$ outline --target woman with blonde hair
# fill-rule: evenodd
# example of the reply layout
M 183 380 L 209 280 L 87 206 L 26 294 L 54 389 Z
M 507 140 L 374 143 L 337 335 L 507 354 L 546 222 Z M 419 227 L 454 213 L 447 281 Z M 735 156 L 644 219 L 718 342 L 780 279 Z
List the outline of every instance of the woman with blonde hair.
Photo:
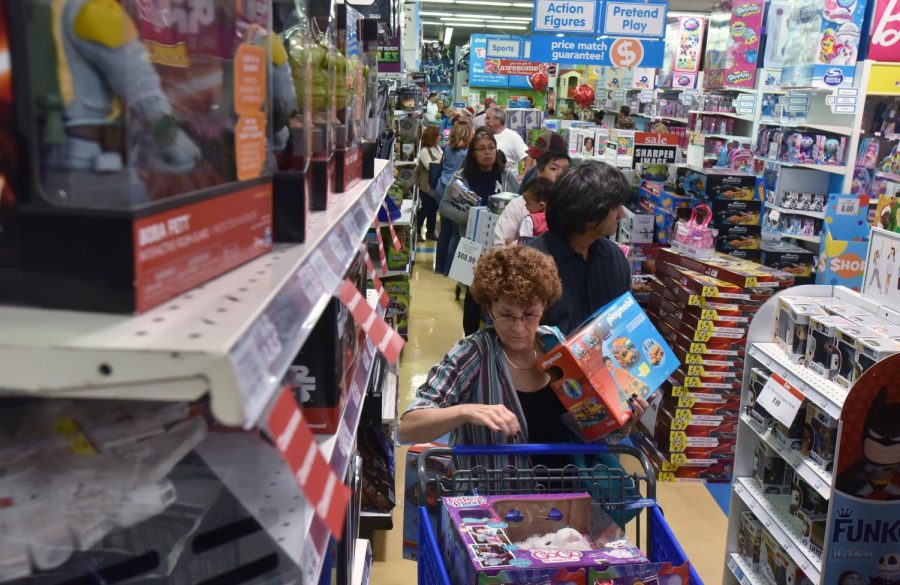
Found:
M 440 204 L 447 187 L 454 175 L 462 165 L 468 152 L 468 146 L 474 135 L 474 130 L 470 121 L 461 117 L 455 120 L 449 136 L 448 142 L 443 151 L 441 176 L 433 192 L 436 202 Z M 435 272 L 447 275 L 450 267 L 447 261 L 448 251 L 452 240 L 459 237 L 459 233 L 455 225 L 441 214 L 440 229 L 435 257 Z

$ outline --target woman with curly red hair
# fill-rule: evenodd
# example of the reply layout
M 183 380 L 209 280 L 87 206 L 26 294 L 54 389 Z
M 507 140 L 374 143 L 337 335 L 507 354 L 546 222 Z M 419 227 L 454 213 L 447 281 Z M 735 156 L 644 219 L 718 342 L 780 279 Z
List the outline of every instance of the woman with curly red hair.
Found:
M 544 353 L 562 340 L 557 329 L 540 325 L 544 310 L 561 297 L 562 287 L 553 257 L 526 246 L 509 246 L 486 251 L 476 265 L 471 291 L 477 301 L 491 317 L 492 326 L 478 331 L 458 342 L 442 360 L 432 368 L 400 422 L 399 433 L 402 442 L 430 442 L 450 432 L 453 445 L 487 445 L 511 442 L 528 443 L 567 443 L 572 437 L 563 421 L 565 410 L 551 389 L 549 377 L 537 369 L 537 363 Z M 508 464 L 529 466 L 533 463 L 556 467 L 567 464 L 564 458 L 552 457 L 525 459 L 520 458 L 492 457 L 480 463 L 497 470 Z M 641 399 L 632 403 L 638 419 L 648 404 Z M 630 424 L 615 435 L 630 432 Z

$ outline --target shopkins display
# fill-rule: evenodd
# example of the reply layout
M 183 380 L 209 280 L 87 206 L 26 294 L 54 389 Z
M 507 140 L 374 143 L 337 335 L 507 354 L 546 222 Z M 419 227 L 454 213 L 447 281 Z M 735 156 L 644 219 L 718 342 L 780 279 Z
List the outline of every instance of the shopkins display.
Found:
M 287 78 L 283 48 L 271 42 L 269 3 L 219 2 L 216 9 L 173 8 L 173 18 L 162 18 L 160 10 L 140 11 L 133 3 L 69 0 L 48 3 L 31 0 L 4 4 L 10 19 L 12 74 L 28 72 L 29 83 L 15 84 L 15 100 L 29 104 L 32 118 L 19 120 L 21 170 L 32 175 L 21 181 L 24 188 L 17 196 L 21 256 L 15 268 L 0 274 L 0 297 L 7 301 L 63 308 L 129 313 L 148 310 L 269 250 L 272 242 L 271 150 L 285 135 L 284 126 L 297 105 Z M 273 140 L 273 120 L 279 127 Z
M 582 327 L 566 341 L 546 354 L 538 364 L 540 370 L 550 375 L 552 387 L 560 400 L 573 416 L 585 439 L 593 440 L 609 434 L 629 420 L 632 415 L 628 400 L 634 394 L 649 398 L 680 364 L 668 346 L 630 293 L 626 293 L 591 316 Z
M 706 24 L 706 18 L 691 15 L 678 17 L 670 20 L 666 28 L 666 45 L 663 66 L 660 72 L 659 79 L 660 87 L 670 87 L 684 89 L 689 89 L 697 86 L 698 75 L 702 56 L 701 52 Z
M 577 582 L 584 582 L 584 573 L 590 568 L 605 569 L 622 565 L 649 564 L 647 557 L 623 535 L 622 530 L 611 516 L 587 494 L 582 493 L 540 495 L 443 497 L 441 501 L 440 547 L 452 583 L 462 585 L 500 582 L 507 583 L 541 583 L 571 582 L 571 579 L 556 580 L 561 571 L 582 576 Z
M 852 86 L 853 82 L 867 0 L 795 0 L 791 5 L 791 16 L 789 22 L 789 41 L 782 72 L 781 84 L 785 87 L 814 87 L 826 89 Z M 819 39 L 815 44 L 811 39 Z
M 714 16 L 710 21 L 706 52 L 704 85 L 708 88 L 732 87 L 737 88 L 753 88 L 755 84 L 760 40 L 765 4 L 762 0 L 726 0 L 719 3 L 713 11 Z

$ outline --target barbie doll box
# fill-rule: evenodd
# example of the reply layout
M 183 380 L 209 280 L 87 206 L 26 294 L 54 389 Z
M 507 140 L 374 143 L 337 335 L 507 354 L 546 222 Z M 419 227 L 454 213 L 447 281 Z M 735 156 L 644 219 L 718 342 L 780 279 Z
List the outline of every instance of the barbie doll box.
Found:
M 566 342 L 551 350 L 537 365 L 550 375 L 552 388 L 574 418 L 585 439 L 594 440 L 608 434 L 627 422 L 633 416 L 628 401 L 634 393 L 648 399 L 681 364 L 631 294 L 627 293 L 593 314 Z

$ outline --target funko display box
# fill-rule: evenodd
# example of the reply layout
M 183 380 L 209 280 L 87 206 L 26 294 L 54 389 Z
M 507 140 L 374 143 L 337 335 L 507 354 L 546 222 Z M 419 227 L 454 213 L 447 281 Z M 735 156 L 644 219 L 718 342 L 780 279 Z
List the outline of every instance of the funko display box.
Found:
M 871 367 L 876 363 L 889 356 L 900 352 L 900 342 L 886 337 L 880 337 L 876 338 L 866 338 L 858 339 L 856 343 L 856 368 L 854 374 L 854 379 L 857 379 Z
M 775 327 L 776 341 L 790 358 L 793 362 L 801 364 L 805 361 L 809 327 L 809 321 L 812 316 L 825 316 L 826 314 L 823 308 L 807 297 L 787 296 L 781 296 L 778 300 L 778 307 L 776 313 L 776 323 Z
M 452 583 L 463 585 L 498 582 L 553 582 L 551 578 L 561 570 L 575 572 L 594 567 L 598 569 L 621 565 L 645 564 L 649 562 L 645 555 L 628 541 L 615 521 L 588 494 L 580 494 L 444 497 L 441 502 L 440 547 Z
M 808 404 L 806 412 L 806 419 L 801 449 L 802 454 L 807 457 L 827 471 L 832 469 L 835 456 L 838 428 L 838 422 L 814 404 Z
M 759 565 L 757 573 L 770 585 L 788 585 L 802 583 L 805 578 L 804 574 L 774 537 L 764 527 L 760 544 L 760 552 Z
M 757 486 L 766 494 L 790 494 L 793 470 L 781 456 L 764 442 L 759 440 L 755 451 L 753 479 Z
M 831 380 L 841 368 L 841 355 L 838 350 L 835 337 L 837 328 L 851 326 L 852 322 L 842 317 L 831 315 L 812 315 L 809 320 L 808 338 L 806 348 L 806 355 L 804 364 L 809 368 L 824 378 Z
M 418 557 L 419 541 L 419 506 L 424 505 L 427 509 L 432 526 L 437 526 L 440 513 L 440 502 L 436 495 L 434 488 L 434 480 L 451 476 L 452 472 L 450 457 L 429 458 L 426 465 L 427 483 L 428 491 L 423 502 L 419 501 L 417 477 L 417 469 L 418 455 L 430 447 L 447 447 L 443 444 L 429 443 L 412 445 L 406 452 L 405 469 L 403 524 L 403 559 L 416 561 Z
M 269 251 L 272 240 L 272 171 L 265 156 L 271 140 L 270 101 L 266 65 L 272 58 L 267 40 L 270 32 L 268 8 L 244 12 L 240 1 L 213 11 L 193 30 L 183 30 L 175 19 L 157 23 L 150 14 L 112 2 L 108 12 L 81 11 L 77 2 L 60 2 L 55 10 L 38 2 L 6 3 L 13 79 L 22 81 L 13 85 L 20 189 L 16 192 L 13 252 L 0 274 L 0 301 L 49 307 L 122 313 L 145 311 Z M 90 58 L 87 53 L 102 44 L 91 36 L 96 29 L 121 40 L 111 61 Z M 207 83 L 191 92 L 183 92 L 185 82 L 203 78 Z M 211 46 L 206 40 L 211 37 L 220 40 Z
M 626 293 L 591 316 L 584 325 L 563 344 L 558 346 L 545 355 L 538 365 L 540 370 L 550 375 L 552 387 L 560 400 L 573 416 L 585 438 L 591 440 L 604 436 L 627 422 L 632 414 L 628 402 L 630 396 L 635 393 L 647 399 L 680 364 L 669 347 L 630 293 Z
M 773 436 L 780 444 L 786 448 L 796 450 L 801 450 L 802 444 L 807 404 L 804 402 L 796 417 L 789 427 L 776 420 L 772 430 Z M 781 378 L 776 374 L 772 374 L 776 379 Z
M 745 510 L 740 513 L 740 529 L 738 537 L 738 549 L 740 554 L 750 566 L 752 571 L 757 572 L 759 567 L 760 550 L 763 527 L 752 511 Z
M 856 345 L 858 340 L 869 338 L 876 338 L 880 337 L 878 332 L 868 327 L 854 324 L 850 326 L 838 326 L 835 335 L 835 342 L 839 356 L 839 365 L 832 381 L 844 388 L 849 389 L 855 380 L 857 353 Z

